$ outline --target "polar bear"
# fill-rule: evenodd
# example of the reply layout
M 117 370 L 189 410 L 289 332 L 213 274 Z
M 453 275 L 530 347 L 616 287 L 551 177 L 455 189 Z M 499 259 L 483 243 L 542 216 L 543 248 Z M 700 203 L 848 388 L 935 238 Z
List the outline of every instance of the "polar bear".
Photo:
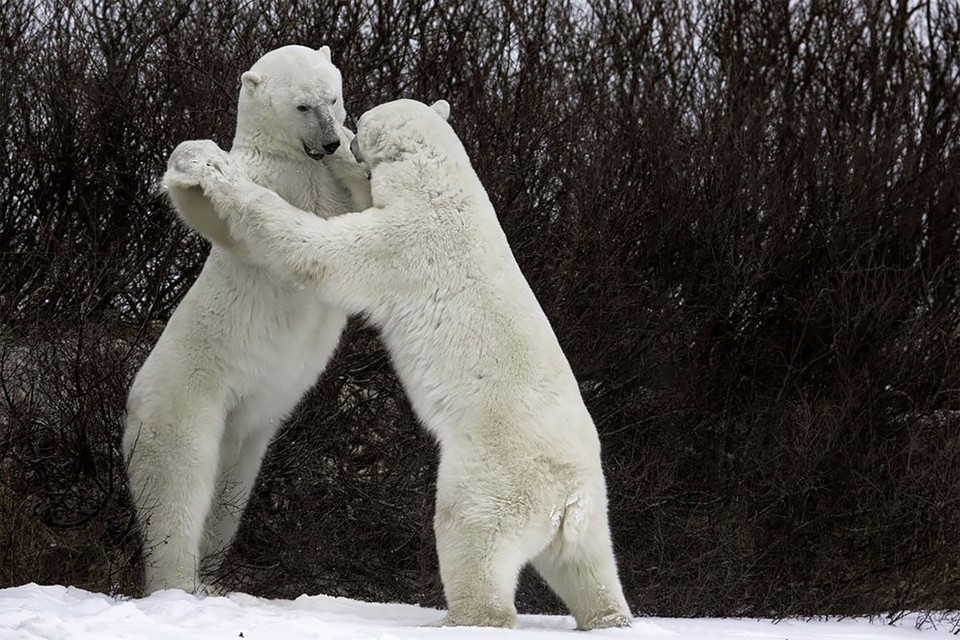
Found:
M 179 215 L 209 224 L 200 230 L 213 244 L 200 275 L 181 302 L 133 382 L 128 398 L 123 443 L 131 489 L 138 511 L 146 553 L 145 592 L 166 588 L 203 591 L 197 572 L 203 560 L 210 569 L 233 538 L 269 442 L 285 418 L 320 375 L 336 347 L 347 317 L 345 312 L 322 301 L 314 292 L 249 261 L 233 242 L 200 190 L 165 177 L 163 183 Z M 271 189 L 312 216 L 329 217 L 370 203 L 356 183 L 351 190 L 328 169 L 329 154 L 344 155 L 356 166 L 347 148 L 350 134 L 341 127 L 345 118 L 340 71 L 331 63 L 330 48 L 313 49 L 294 45 L 270 51 L 241 76 L 236 132 L 230 156 L 232 164 L 252 180 Z M 360 171 L 360 183 L 366 183 L 366 173 Z M 349 182 L 349 171 L 340 173 Z
M 238 163 L 210 141 L 182 143 L 171 156 L 167 180 L 184 188 L 198 186 L 211 201 L 217 222 L 187 221 L 197 229 L 224 221 L 231 236 L 250 253 L 252 259 L 314 290 L 321 299 L 350 313 L 363 313 L 379 328 L 398 375 L 420 420 L 441 445 L 434 528 L 448 612 L 441 625 L 513 626 L 516 616 L 514 599 L 519 570 L 529 561 L 568 606 L 580 629 L 630 625 L 631 617 L 618 577 L 608 525 L 607 502 L 598 435 L 570 367 L 546 317 L 516 263 L 486 193 L 453 129 L 446 122 L 450 107 L 442 100 L 432 107 L 404 99 L 376 107 L 361 117 L 351 150 L 370 170 L 373 208 L 327 220 L 310 215 L 247 179 Z

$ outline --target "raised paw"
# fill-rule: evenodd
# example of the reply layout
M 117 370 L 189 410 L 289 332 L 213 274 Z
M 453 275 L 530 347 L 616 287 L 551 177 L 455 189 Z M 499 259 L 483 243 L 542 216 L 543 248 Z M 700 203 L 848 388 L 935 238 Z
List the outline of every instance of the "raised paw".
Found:
M 354 139 L 354 134 L 348 129 L 341 126 L 340 136 L 341 144 L 335 152 L 323 158 L 323 163 L 333 176 L 349 193 L 351 197 L 351 207 L 355 210 L 362 210 L 372 206 L 372 195 L 369 181 L 370 171 L 367 163 L 357 159 L 351 149 L 351 143 Z
M 177 146 L 168 160 L 168 167 L 163 182 L 168 188 L 173 187 L 185 188 L 199 186 L 205 191 L 215 183 L 231 176 L 234 170 L 229 157 L 216 143 L 208 140 L 198 140 L 196 141 L 185 141 Z
M 340 125 L 339 135 L 340 139 L 340 145 L 335 152 L 324 157 L 323 162 L 333 172 L 335 176 L 342 180 L 354 178 L 365 180 L 369 177 L 369 170 L 365 162 L 360 162 L 351 151 L 351 143 L 356 135 L 345 127 Z

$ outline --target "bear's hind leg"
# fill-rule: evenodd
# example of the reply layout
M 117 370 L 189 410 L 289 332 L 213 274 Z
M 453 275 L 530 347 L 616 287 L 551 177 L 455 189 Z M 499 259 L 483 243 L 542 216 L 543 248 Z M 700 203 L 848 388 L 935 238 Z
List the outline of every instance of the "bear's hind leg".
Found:
M 190 593 L 204 590 L 198 576 L 199 548 L 204 522 L 211 507 L 225 413 L 219 405 L 185 407 L 178 419 L 157 420 L 156 416 L 129 414 L 124 439 L 124 445 L 132 494 L 137 510 L 144 543 L 145 561 L 145 590 L 148 594 L 161 589 L 179 588 Z
M 244 510 L 256 481 L 265 453 L 275 429 L 265 428 L 248 435 L 244 438 L 231 433 L 229 427 L 221 445 L 218 477 L 211 510 L 207 518 L 200 550 L 204 573 L 215 572 L 219 567 L 239 527 Z
M 522 540 L 516 536 L 505 537 L 496 521 L 487 522 L 464 518 L 462 514 L 438 505 L 434 523 L 441 576 L 449 613 L 437 625 L 444 626 L 514 627 L 516 620 L 515 591 L 520 569 L 532 554 L 523 549 Z
M 571 539 L 565 539 L 563 530 L 531 563 L 548 585 L 565 603 L 576 620 L 578 630 L 613 627 L 627 627 L 631 625 L 632 617 L 624 597 L 618 576 L 605 511 L 592 514 L 592 521 Z

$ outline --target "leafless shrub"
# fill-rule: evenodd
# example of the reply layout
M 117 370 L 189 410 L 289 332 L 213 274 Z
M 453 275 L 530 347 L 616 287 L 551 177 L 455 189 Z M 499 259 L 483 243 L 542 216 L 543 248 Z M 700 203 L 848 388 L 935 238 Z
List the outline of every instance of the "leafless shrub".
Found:
M 6 68 L 0 83 L 0 262 L 0 584 L 53 581 L 134 594 L 140 560 L 118 447 L 124 397 L 130 378 L 202 263 L 205 245 L 177 224 L 154 185 L 172 147 L 183 139 L 204 137 L 229 146 L 239 72 L 266 50 L 291 42 L 332 45 L 354 113 L 397 96 L 451 101 L 454 122 L 489 192 L 517 256 L 571 360 L 603 440 L 615 538 L 628 599 L 638 612 L 674 615 L 808 615 L 960 609 L 960 304 L 960 14 L 953 3 L 898 2 L 566 2 L 562 0 L 432 3 L 333 0 L 315 8 L 287 2 L 85 0 L 0 1 L 0 40 Z M 224 586 L 275 597 L 320 591 L 373 599 L 442 603 L 430 532 L 435 448 L 418 428 L 374 333 L 356 322 L 320 385 L 305 399 L 272 448 L 239 537 L 217 578 Z M 522 610 L 557 610 L 558 604 L 534 578 L 525 575 L 519 590 Z

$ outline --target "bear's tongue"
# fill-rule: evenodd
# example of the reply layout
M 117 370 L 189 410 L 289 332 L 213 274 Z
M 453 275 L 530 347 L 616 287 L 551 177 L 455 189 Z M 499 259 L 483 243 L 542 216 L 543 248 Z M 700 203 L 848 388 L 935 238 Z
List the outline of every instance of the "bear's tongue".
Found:
M 323 158 L 325 154 L 321 152 L 313 150 L 304 143 L 303 148 L 306 154 L 310 157 L 315 160 L 319 160 Z

